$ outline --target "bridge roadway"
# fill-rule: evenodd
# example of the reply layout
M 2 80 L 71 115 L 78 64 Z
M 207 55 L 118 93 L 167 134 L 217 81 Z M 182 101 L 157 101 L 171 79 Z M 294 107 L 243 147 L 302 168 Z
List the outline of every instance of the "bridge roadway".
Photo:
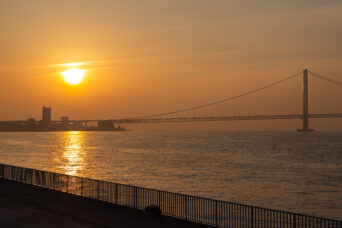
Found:
M 113 124 L 131 124 L 154 123 L 165 123 L 172 122 L 170 123 L 181 122 L 199 122 L 222 121 L 226 121 L 249 120 L 270 120 L 303 119 L 303 114 L 284 114 L 282 115 L 257 115 L 235 116 L 228 116 L 210 117 L 212 116 L 204 117 L 186 117 L 164 118 L 139 118 L 117 119 L 111 119 L 113 122 Z M 321 118 L 342 118 L 342 113 L 326 113 L 324 114 L 308 114 L 308 118 L 312 119 Z M 72 123 L 77 122 L 88 123 L 102 121 L 100 120 L 70 120 L 67 122 Z M 0 123 L 13 123 L 24 124 L 28 121 L 0 121 Z M 61 120 L 54 120 L 50 123 L 61 123 Z
M 225 121 L 248 120 L 269 120 L 292 119 L 303 119 L 303 115 L 297 114 L 290 114 L 288 115 L 262 115 L 240 116 L 232 116 L 210 117 L 182 117 L 170 118 L 166 118 L 138 119 L 140 118 L 134 119 L 121 119 L 113 120 L 113 124 L 125 124 L 148 123 L 156 123 L 179 122 L 188 122 L 221 121 Z M 308 117 L 311 118 L 342 118 L 342 113 L 329 113 L 325 114 L 309 114 Z

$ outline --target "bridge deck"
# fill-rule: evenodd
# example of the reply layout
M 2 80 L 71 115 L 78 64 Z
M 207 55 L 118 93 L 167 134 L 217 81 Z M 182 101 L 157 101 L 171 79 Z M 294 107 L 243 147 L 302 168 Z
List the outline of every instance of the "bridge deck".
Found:
M 175 122 L 190 122 L 213 121 L 226 121 L 249 120 L 270 120 L 293 119 L 303 119 L 303 115 L 299 114 L 287 114 L 283 115 L 261 115 L 239 116 L 224 116 L 214 117 L 210 116 L 206 117 L 187 117 L 165 118 L 152 118 L 130 119 L 123 119 L 113 120 L 114 124 L 145 123 L 152 123 Z M 327 113 L 325 114 L 308 114 L 308 118 L 342 118 L 342 113 Z

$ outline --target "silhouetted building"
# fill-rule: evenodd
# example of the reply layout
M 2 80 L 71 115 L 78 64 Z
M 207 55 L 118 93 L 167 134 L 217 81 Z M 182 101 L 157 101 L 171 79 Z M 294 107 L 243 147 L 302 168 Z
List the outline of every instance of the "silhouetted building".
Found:
M 61 118 L 61 122 L 64 123 L 68 123 L 69 121 L 69 117 L 67 116 L 62 116 Z
M 26 130 L 31 131 L 36 131 L 37 124 L 35 118 L 31 118 L 27 119 L 27 125 Z
M 35 118 L 30 118 L 28 119 L 27 120 L 27 124 L 30 126 L 35 126 L 36 124 Z
M 42 122 L 47 123 L 51 122 L 51 107 L 47 107 L 43 106 L 42 111 Z

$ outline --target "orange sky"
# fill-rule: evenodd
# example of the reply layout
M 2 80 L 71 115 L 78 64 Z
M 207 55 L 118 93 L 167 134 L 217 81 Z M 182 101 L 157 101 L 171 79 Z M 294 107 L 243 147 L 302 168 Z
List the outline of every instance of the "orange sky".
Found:
M 1 0 L 0 8 L 0 120 L 22 120 L 30 117 L 41 118 L 41 105 L 53 105 L 53 119 L 59 119 L 61 115 L 68 115 L 73 119 L 104 119 L 137 116 L 175 110 L 210 102 L 234 95 L 278 80 L 307 68 L 342 82 L 342 2 L 338 0 L 303 0 L 275 1 L 267 0 L 253 1 L 191 0 L 153 1 L 65 0 L 53 1 Z M 294 129 L 299 127 L 299 121 L 255 122 L 190 124 L 173 126 L 160 124 L 160 128 L 207 129 L 268 129 Z M 65 83 L 59 72 L 67 69 L 58 65 L 72 62 L 87 62 L 82 68 L 88 69 L 84 82 L 78 86 L 71 86 Z M 330 98 L 328 104 L 318 104 L 318 99 L 309 101 L 313 111 L 342 112 L 341 89 L 333 86 L 324 95 Z M 314 121 L 314 127 L 327 130 L 342 130 L 342 120 Z M 245 102 L 260 107 L 266 104 L 265 97 L 272 96 L 272 92 Z M 297 97 L 294 91 L 295 84 L 289 84 L 290 92 L 281 86 L 278 91 L 284 91 L 284 97 Z M 283 108 L 295 112 L 290 103 L 280 97 L 276 103 L 283 102 Z M 317 93 L 321 88 L 317 83 L 311 86 Z M 208 115 L 216 115 L 221 106 L 211 111 Z M 253 108 L 254 112 L 261 113 L 262 109 Z M 280 107 L 276 106 L 276 112 L 283 112 Z M 207 113 L 191 113 L 197 115 Z M 151 129 L 158 128 L 155 124 Z

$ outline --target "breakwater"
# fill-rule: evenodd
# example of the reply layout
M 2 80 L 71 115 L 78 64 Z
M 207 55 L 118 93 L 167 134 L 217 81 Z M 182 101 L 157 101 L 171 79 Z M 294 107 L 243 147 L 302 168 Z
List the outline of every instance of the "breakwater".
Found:
M 295 213 L 229 202 L 158 190 L 97 180 L 27 168 L 20 167 L 3 164 L 0 164 L 0 177 L 6 179 L 26 183 L 75 195 L 99 200 L 119 205 L 127 206 L 138 209 L 143 209 L 149 205 L 156 205 L 160 207 L 163 214 L 174 217 L 218 227 L 244 227 L 248 228 L 271 227 L 289 227 L 291 228 L 304 227 L 342 228 L 342 221 Z

